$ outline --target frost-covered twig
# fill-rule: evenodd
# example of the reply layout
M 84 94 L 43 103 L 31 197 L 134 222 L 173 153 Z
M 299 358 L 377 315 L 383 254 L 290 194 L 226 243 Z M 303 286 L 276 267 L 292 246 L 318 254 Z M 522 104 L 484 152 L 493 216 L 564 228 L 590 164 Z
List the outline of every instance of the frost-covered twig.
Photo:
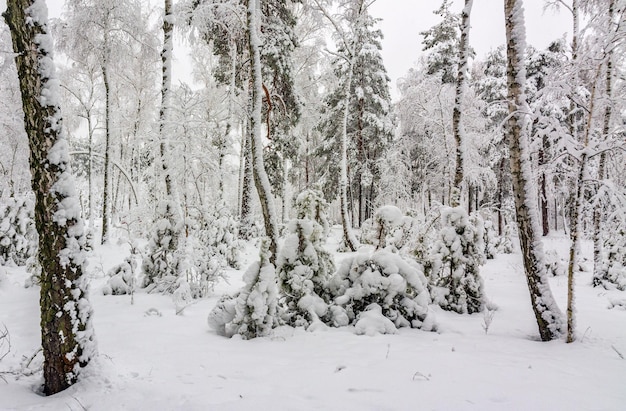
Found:
M 11 350 L 11 341 L 9 332 L 6 326 L 3 323 L 1 328 L 0 326 L 0 361 L 8 355 Z
M 493 309 L 488 308 L 483 311 L 483 322 L 482 327 L 486 333 L 484 334 L 488 334 L 488 331 L 492 322 L 493 318 L 495 314 L 495 310 Z
M 417 373 L 416 371 L 412 378 L 413 381 L 416 380 L 416 377 L 420 377 L 427 381 L 430 381 L 430 378 L 427 376 L 418 371 Z
M 613 345 L 611 345 L 611 347 L 618 355 L 621 359 L 625 359 L 623 354 Z

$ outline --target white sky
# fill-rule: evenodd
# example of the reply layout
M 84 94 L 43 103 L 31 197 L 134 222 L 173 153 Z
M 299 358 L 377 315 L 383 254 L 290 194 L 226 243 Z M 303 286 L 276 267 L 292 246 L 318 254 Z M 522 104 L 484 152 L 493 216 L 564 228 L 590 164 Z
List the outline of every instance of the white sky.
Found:
M 370 11 L 373 16 L 383 19 L 379 26 L 385 37 L 383 41 L 383 58 L 394 89 L 397 80 L 402 77 L 417 60 L 422 52 L 422 37 L 418 34 L 438 23 L 440 17 L 433 13 L 441 4 L 441 0 L 377 0 L 371 7 Z M 487 52 L 505 42 L 504 19 L 504 0 L 474 0 L 470 20 L 471 26 L 470 35 L 470 43 L 475 50 L 478 58 L 483 58 Z M 565 9 L 556 14 L 553 10 L 542 11 L 546 0 L 524 0 L 526 23 L 527 43 L 539 48 L 545 48 L 552 40 L 562 37 L 564 33 L 571 31 L 571 17 Z M 454 0 L 452 12 L 460 12 L 464 4 L 463 0 Z
M 439 18 L 432 12 L 441 5 L 441 0 L 378 0 L 372 5 L 371 13 L 374 17 L 383 18 L 380 27 L 385 37 L 383 41 L 383 56 L 388 73 L 392 81 L 392 96 L 395 96 L 395 84 L 419 58 L 422 48 L 420 32 L 425 30 L 437 23 Z M 470 44 L 476 51 L 478 58 L 482 58 L 491 49 L 505 43 L 503 0 L 474 0 L 471 18 Z M 570 32 L 571 18 L 564 9 L 558 13 L 551 10 L 544 12 L 543 7 L 546 0 L 524 0 L 526 14 L 527 43 L 544 49 L 550 41 L 563 36 L 565 32 Z M 174 51 L 179 63 L 174 66 L 174 78 L 190 78 L 190 65 L 187 58 L 175 52 L 182 49 L 178 43 Z M 57 17 L 65 0 L 47 0 L 51 17 Z M 463 9 L 463 0 L 454 0 L 453 11 L 458 12 Z M 6 10 L 6 0 L 0 0 L 0 11 Z

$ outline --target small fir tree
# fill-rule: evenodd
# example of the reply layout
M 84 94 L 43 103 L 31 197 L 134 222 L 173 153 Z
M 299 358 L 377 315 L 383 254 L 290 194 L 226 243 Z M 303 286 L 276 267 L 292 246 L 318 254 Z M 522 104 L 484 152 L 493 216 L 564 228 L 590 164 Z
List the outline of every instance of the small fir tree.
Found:
M 482 311 L 485 305 L 485 301 L 483 281 L 479 272 L 479 266 L 484 263 L 484 249 L 482 225 L 473 224 L 464 209 L 460 207 L 451 208 L 446 206 L 441 213 L 442 226 L 437 239 L 431 251 L 432 264 L 430 274 L 433 285 L 433 296 L 436 303 L 446 310 L 469 314 Z
M 318 190 L 307 190 L 297 197 L 296 206 L 300 218 L 292 220 L 288 227 L 290 234 L 286 237 L 284 245 L 277 260 L 277 275 L 281 296 L 282 307 L 284 311 L 283 315 L 286 323 L 295 326 L 307 326 L 317 321 L 326 314 L 328 307 L 328 301 L 327 282 L 334 270 L 334 265 L 331 255 L 323 248 L 324 228 L 317 220 L 324 222 L 328 206 Z M 308 217 L 317 218 L 314 221 Z
M 222 297 L 216 306 L 209 315 L 208 324 L 220 334 L 231 337 L 236 334 L 240 335 L 243 339 L 250 339 L 269 335 L 271 331 L 278 323 L 277 311 L 278 291 L 275 268 L 269 261 L 269 253 L 270 241 L 265 237 L 261 244 L 260 261 L 253 263 L 245 273 L 243 279 L 245 283 L 244 287 L 233 297 L 228 296 Z

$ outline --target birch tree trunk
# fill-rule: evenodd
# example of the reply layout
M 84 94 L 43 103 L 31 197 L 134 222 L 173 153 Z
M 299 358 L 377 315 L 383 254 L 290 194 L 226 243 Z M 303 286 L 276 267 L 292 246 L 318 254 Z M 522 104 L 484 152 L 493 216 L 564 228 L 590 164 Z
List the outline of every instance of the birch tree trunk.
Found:
M 344 242 L 351 251 L 356 251 L 358 246 L 358 242 L 353 232 L 351 221 L 348 211 L 348 205 L 347 188 L 348 184 L 347 169 L 347 146 L 348 142 L 347 127 L 349 112 L 349 96 L 353 75 L 352 57 L 350 59 L 348 73 L 348 78 L 345 85 L 344 110 L 342 120 L 341 153 L 340 176 L 339 186 L 340 206 L 341 216 L 344 238 Z
M 106 56 L 102 66 L 103 83 L 105 90 L 105 138 L 104 161 L 104 171 L 103 202 L 102 211 L 101 244 L 106 244 L 109 240 L 109 235 L 110 213 L 111 169 L 110 162 L 111 164 L 110 154 L 111 150 L 110 146 L 111 134 L 111 109 L 110 86 L 107 66 L 108 64 Z M 105 48 L 109 46 L 107 41 L 108 35 L 105 31 Z M 109 54 L 105 52 L 105 56 Z
M 470 17 L 473 0 L 465 0 L 465 5 L 462 13 L 461 34 L 459 50 L 459 59 L 456 86 L 455 101 L 453 111 L 453 133 L 456 145 L 456 161 L 454 181 L 454 186 L 451 201 L 451 205 L 455 207 L 460 205 L 460 198 L 464 174 L 463 144 L 464 140 L 462 124 L 462 102 L 467 73 L 469 46 Z M 470 198 L 467 202 L 471 202 Z
M 275 266 L 278 248 L 278 234 L 277 215 L 273 201 L 271 187 L 264 163 L 263 158 L 262 127 L 262 95 L 263 97 L 262 69 L 260 55 L 260 49 L 261 45 L 259 36 L 260 24 L 260 13 L 259 0 L 248 0 L 247 18 L 248 22 L 248 31 L 251 62 L 252 87 L 251 94 L 252 99 L 251 116 L 251 148 L 253 160 L 253 174 L 262 209 L 265 225 L 266 235 L 270 240 L 269 250 L 271 254 L 268 261 Z
M 561 313 L 553 297 L 547 278 L 546 270 L 543 260 L 543 248 L 539 235 L 540 231 L 537 212 L 537 202 L 534 195 L 533 178 L 530 166 L 527 135 L 525 135 L 524 118 L 526 106 L 524 87 L 526 76 L 523 61 L 525 46 L 525 31 L 522 4 L 522 0 L 505 0 L 505 18 L 507 45 L 507 77 L 509 118 L 506 124 L 506 133 L 509 144 L 513 191 L 524 267 L 533 310 L 536 318 L 541 339 L 547 341 L 557 338 L 562 334 L 564 325 Z
M 47 31 L 47 8 L 44 0 L 9 0 L 3 16 L 11 31 L 13 48 L 15 53 L 24 114 L 25 127 L 29 140 L 32 187 L 36 197 L 35 212 L 35 222 L 39 237 L 38 259 L 42 268 L 40 298 L 42 347 L 44 359 L 43 370 L 44 381 L 43 392 L 47 395 L 52 395 L 65 389 L 75 383 L 80 372 L 96 354 L 95 339 L 91 325 L 92 310 L 87 297 L 87 285 L 83 271 L 85 260 L 84 250 L 85 240 L 83 221 L 80 215 L 80 202 L 76 193 L 70 166 L 68 144 L 61 118 L 59 85 L 52 56 L 52 40 Z
M 602 283 L 601 279 L 602 275 L 601 271 L 602 263 L 603 240 L 602 235 L 602 201 L 597 201 L 593 215 L 593 222 L 594 232 L 593 236 L 594 244 L 594 252 L 593 285 L 597 286 Z M 607 54 L 606 68 L 605 91 L 606 106 L 605 106 L 603 122 L 602 137 L 605 141 L 608 140 L 612 114 L 612 94 L 613 72 L 613 51 L 611 47 Z M 601 185 L 605 177 L 606 161 L 606 154 L 602 153 L 599 160 L 597 179 Z M 609 21 L 609 31 L 612 35 L 613 30 L 615 9 L 615 0 L 610 0 L 608 17 Z

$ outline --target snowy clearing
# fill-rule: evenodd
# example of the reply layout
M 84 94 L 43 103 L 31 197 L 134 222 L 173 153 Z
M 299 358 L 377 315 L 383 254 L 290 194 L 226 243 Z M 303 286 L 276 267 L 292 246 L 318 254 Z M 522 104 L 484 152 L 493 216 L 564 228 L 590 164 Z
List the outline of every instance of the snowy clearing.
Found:
M 626 355 L 626 309 L 614 302 L 625 299 L 620 291 L 606 291 L 589 286 L 592 274 L 584 271 L 577 276 L 578 341 L 567 345 L 563 341 L 539 342 L 519 254 L 499 255 L 481 268 L 488 297 L 497 307 L 490 324 L 485 314 L 459 315 L 434 307 L 439 327 L 438 333 L 402 328 L 396 335 L 356 336 L 352 327 L 310 331 L 285 327 L 277 328 L 271 337 L 248 340 L 222 338 L 208 327 L 205 319 L 221 294 L 239 289 L 244 269 L 229 271 L 230 284 L 218 283 L 214 296 L 189 306 L 177 317 L 171 297 L 138 293 L 132 306 L 129 296 L 103 296 L 101 290 L 105 280 L 101 273 L 121 261 L 129 250 L 121 246 L 102 246 L 91 255 L 89 270 L 95 276 L 90 289 L 100 358 L 92 368 L 89 376 L 64 392 L 47 398 L 35 393 L 42 381 L 39 374 L 17 377 L 8 371 L 19 370 L 24 357 L 31 357 L 39 345 L 38 288 L 23 288 L 27 275 L 23 269 L 0 267 L 0 322 L 10 331 L 11 351 L 0 363 L 0 410 L 241 410 L 258 409 L 297 410 L 322 409 L 365 410 L 622 410 L 626 408 L 626 361 L 620 355 Z M 562 308 L 566 297 L 566 278 L 551 278 L 551 286 Z M 554 235 L 546 241 L 546 246 L 564 257 L 569 241 Z M 248 246 L 247 261 L 253 261 L 256 250 Z M 591 244 L 584 243 L 585 256 L 589 257 Z M 336 262 L 346 257 L 335 253 Z M 30 368 L 42 360 L 37 356 Z

